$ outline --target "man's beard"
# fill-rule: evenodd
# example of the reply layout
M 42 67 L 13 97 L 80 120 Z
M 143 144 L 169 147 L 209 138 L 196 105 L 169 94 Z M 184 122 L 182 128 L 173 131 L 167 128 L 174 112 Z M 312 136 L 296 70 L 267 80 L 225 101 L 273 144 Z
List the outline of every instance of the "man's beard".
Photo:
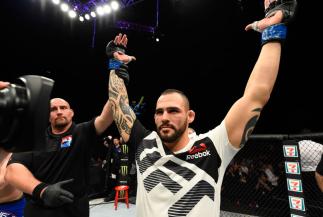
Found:
M 56 120 L 55 123 L 54 127 L 57 129 L 63 129 L 68 125 L 68 121 L 64 118 L 63 117 L 63 121 L 60 120 Z
M 177 141 L 183 134 L 186 128 L 185 129 L 186 124 L 182 124 L 184 125 L 180 128 L 178 130 L 173 127 L 172 128 L 174 131 L 174 133 L 170 135 L 167 135 L 161 134 L 160 129 L 157 131 L 157 133 L 161 139 L 164 143 L 173 143 Z

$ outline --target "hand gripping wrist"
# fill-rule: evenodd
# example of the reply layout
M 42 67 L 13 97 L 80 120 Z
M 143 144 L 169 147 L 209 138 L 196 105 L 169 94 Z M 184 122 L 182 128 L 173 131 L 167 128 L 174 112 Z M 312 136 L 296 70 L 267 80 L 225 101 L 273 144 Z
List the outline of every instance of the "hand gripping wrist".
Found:
M 107 45 L 106 48 L 106 53 L 109 59 L 112 58 L 114 58 L 114 52 L 120 52 L 125 54 L 125 47 L 120 44 L 121 45 L 116 45 L 112 39 Z
M 126 64 L 119 60 L 114 58 L 114 54 L 115 52 L 119 52 L 125 54 L 125 47 L 121 44 L 117 44 L 113 41 L 111 41 L 107 44 L 106 49 L 106 53 L 109 59 L 108 66 L 109 70 L 115 70 L 116 75 L 124 80 L 124 81 L 127 86 L 129 82 L 129 78 L 128 67 Z
M 296 11 L 297 5 L 297 1 L 295 0 L 273 0 L 265 10 L 265 17 L 269 17 L 270 16 L 276 11 L 281 10 L 283 13 L 283 18 L 282 22 L 286 24 L 290 22 L 294 17 Z
M 114 59 L 110 59 L 109 62 L 109 69 L 111 70 L 115 70 L 115 72 L 118 77 L 123 79 L 126 85 L 128 85 L 130 77 L 128 71 L 128 66 L 122 62 L 118 60 Z

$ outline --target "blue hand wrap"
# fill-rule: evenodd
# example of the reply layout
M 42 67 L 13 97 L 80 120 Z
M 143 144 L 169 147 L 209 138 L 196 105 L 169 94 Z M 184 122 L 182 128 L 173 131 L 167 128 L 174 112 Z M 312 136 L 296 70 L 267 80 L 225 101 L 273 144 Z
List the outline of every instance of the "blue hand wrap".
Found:
M 120 67 L 123 63 L 122 62 L 115 59 L 110 59 L 108 65 L 109 63 L 108 68 L 111 70 L 119 69 Z
M 128 66 L 122 62 L 116 59 L 110 59 L 108 65 L 109 70 L 115 70 L 116 75 L 124 80 L 125 84 L 128 85 L 129 81 L 129 79 Z
M 262 32 L 261 43 L 263 45 L 267 43 L 267 42 L 274 41 L 279 41 L 281 42 L 285 40 L 286 39 L 287 31 L 287 26 L 282 23 L 274 25 L 268 27 Z

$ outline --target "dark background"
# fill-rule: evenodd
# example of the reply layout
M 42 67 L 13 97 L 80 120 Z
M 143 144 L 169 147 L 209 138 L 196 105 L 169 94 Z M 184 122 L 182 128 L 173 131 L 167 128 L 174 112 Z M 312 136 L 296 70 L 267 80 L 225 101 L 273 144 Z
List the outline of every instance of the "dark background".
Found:
M 75 121 L 85 121 L 99 114 L 108 97 L 108 73 L 106 65 L 105 46 L 119 32 L 126 33 L 129 39 L 128 53 L 137 57 L 137 61 L 130 64 L 131 81 L 128 88 L 130 100 L 139 100 L 142 95 L 146 104 L 146 109 L 141 118 L 148 128 L 153 128 L 153 113 L 156 100 L 162 90 L 169 88 L 176 88 L 184 91 L 189 97 L 197 116 L 193 126 L 200 134 L 219 124 L 231 106 L 242 94 L 249 75 L 260 51 L 260 33 L 244 32 L 245 25 L 263 17 L 262 0 L 160 0 L 159 26 L 160 42 L 156 43 L 151 33 L 129 30 L 120 30 L 113 25 L 118 19 L 148 25 L 156 25 L 156 0 L 146 0 L 121 10 L 114 16 L 97 18 L 95 22 L 86 22 L 82 23 L 77 20 L 71 20 L 48 0 L 1 0 L 1 37 L 0 80 L 7 80 L 12 82 L 21 75 L 32 74 L 45 76 L 55 80 L 53 96 L 65 98 L 70 102 L 76 113 Z M 322 86 L 320 77 L 322 60 L 321 56 L 322 37 L 318 32 L 321 22 L 319 7 L 313 6 L 311 1 L 299 0 L 298 14 L 289 27 L 288 38 L 284 45 L 279 76 L 270 101 L 265 107 L 254 133 L 300 133 L 305 127 L 315 132 L 322 132 Z

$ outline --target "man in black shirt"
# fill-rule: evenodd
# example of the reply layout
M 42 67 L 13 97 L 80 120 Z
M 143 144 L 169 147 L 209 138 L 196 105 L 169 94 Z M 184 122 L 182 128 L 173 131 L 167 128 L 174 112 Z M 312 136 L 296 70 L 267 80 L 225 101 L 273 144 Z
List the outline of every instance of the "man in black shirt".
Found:
M 27 203 L 25 209 L 25 217 L 66 217 L 89 217 L 89 202 L 86 190 L 89 182 L 89 176 L 90 150 L 91 146 L 96 140 L 98 136 L 104 132 L 113 121 L 109 100 L 105 105 L 101 114 L 97 117 L 90 121 L 78 124 L 75 124 L 72 120 L 74 113 L 68 102 L 60 98 L 53 98 L 50 103 L 50 125 L 46 133 L 47 137 L 46 151 L 38 151 L 15 154 L 12 157 L 7 168 L 6 180 L 15 187 L 24 192 L 27 196 Z

